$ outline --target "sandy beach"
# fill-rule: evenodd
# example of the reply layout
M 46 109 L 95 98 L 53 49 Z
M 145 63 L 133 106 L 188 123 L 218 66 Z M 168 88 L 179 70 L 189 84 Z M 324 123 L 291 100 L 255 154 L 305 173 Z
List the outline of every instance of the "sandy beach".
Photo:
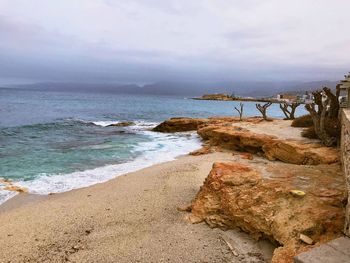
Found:
M 268 241 L 256 242 L 246 234 L 237 230 L 224 231 L 217 229 L 210 229 L 205 223 L 191 224 L 187 219 L 188 213 L 178 211 L 177 207 L 183 207 L 189 204 L 196 194 L 210 170 L 214 161 L 228 161 L 233 159 L 232 153 L 214 153 L 200 156 L 183 156 L 174 161 L 161 164 L 118 177 L 108 182 L 68 192 L 46 196 L 37 196 L 21 194 L 0 206 L 0 262 L 169 262 L 269 262 L 274 248 Z
M 0 0 L 0 263 L 234 263 L 350 263 L 350 58 L 349 47 L 350 1 L 178 1 L 172 0 L 158 1 L 76 0 L 46 1 Z

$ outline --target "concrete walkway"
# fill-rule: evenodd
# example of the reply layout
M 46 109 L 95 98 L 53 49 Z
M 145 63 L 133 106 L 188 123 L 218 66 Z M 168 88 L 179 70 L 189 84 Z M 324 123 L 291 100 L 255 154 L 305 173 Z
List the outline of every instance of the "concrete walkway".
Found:
M 302 253 L 295 257 L 294 260 L 295 263 L 350 263 L 350 238 L 344 237 L 340 238 L 336 239 L 329 242 L 313 249 L 310 251 Z

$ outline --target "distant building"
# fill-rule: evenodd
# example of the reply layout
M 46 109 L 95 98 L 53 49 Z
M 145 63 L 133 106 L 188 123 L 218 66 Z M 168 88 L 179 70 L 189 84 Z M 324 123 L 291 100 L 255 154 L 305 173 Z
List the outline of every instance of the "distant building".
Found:
M 287 102 L 293 102 L 298 100 L 298 97 L 296 95 L 286 94 L 277 94 L 277 100 Z
M 350 95 L 350 71 L 348 75 L 345 75 L 345 79 L 341 81 L 340 82 L 337 86 L 339 89 L 340 87 L 340 97 L 339 95 L 340 106 L 346 108 L 350 108 L 350 99 L 349 101 Z
M 296 102 L 308 104 L 314 102 L 314 98 L 311 92 L 306 92 L 303 94 L 299 94 L 295 95 L 291 94 L 277 94 L 276 99 L 278 100 L 276 101 L 287 102 Z
M 299 102 L 307 104 L 309 104 L 314 102 L 314 98 L 311 92 L 305 92 L 305 94 L 299 97 Z

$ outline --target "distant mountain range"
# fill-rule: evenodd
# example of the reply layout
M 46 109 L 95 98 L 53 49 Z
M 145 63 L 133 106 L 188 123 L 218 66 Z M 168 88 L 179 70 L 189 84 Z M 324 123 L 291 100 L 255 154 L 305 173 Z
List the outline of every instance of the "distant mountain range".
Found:
M 232 94 L 240 96 L 252 96 L 256 97 L 271 96 L 278 93 L 299 93 L 319 89 L 325 86 L 332 88 L 335 88 L 337 81 L 331 81 L 297 82 L 221 82 L 209 83 L 187 82 L 172 82 L 159 82 L 151 84 L 142 85 L 132 84 L 106 83 L 73 83 L 51 82 L 46 82 L 31 84 L 11 85 L 10 88 L 16 88 L 38 90 L 63 91 L 108 92 L 128 94 L 170 95 L 187 96 L 198 96 L 209 93 L 221 93 Z

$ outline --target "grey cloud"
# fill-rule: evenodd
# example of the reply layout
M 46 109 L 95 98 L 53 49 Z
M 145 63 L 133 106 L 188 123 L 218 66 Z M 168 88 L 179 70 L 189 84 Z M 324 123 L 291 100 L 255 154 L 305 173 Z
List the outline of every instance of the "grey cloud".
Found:
M 190 1 L 181 0 L 175 1 L 138 0 L 124 1 L 100 0 L 82 0 L 53 2 L 14 0 L 4 0 L 5 5 L 0 4 L 0 78 L 28 78 L 50 80 L 75 80 L 149 82 L 170 79 L 235 80 L 252 79 L 256 80 L 291 79 L 333 79 L 342 76 L 350 67 L 350 56 L 347 50 L 348 37 L 344 32 L 347 23 L 350 19 L 341 13 L 350 3 L 344 0 L 338 14 L 326 13 L 329 17 L 325 18 L 322 12 L 328 9 L 325 1 L 319 4 L 320 12 L 309 16 L 310 1 L 287 1 L 283 3 L 276 0 L 261 1 L 257 0 L 241 1 L 216 0 Z M 339 16 L 343 17 L 343 21 L 332 19 Z M 341 3 L 328 4 L 334 8 Z M 28 6 L 32 7 L 33 12 L 27 11 Z

